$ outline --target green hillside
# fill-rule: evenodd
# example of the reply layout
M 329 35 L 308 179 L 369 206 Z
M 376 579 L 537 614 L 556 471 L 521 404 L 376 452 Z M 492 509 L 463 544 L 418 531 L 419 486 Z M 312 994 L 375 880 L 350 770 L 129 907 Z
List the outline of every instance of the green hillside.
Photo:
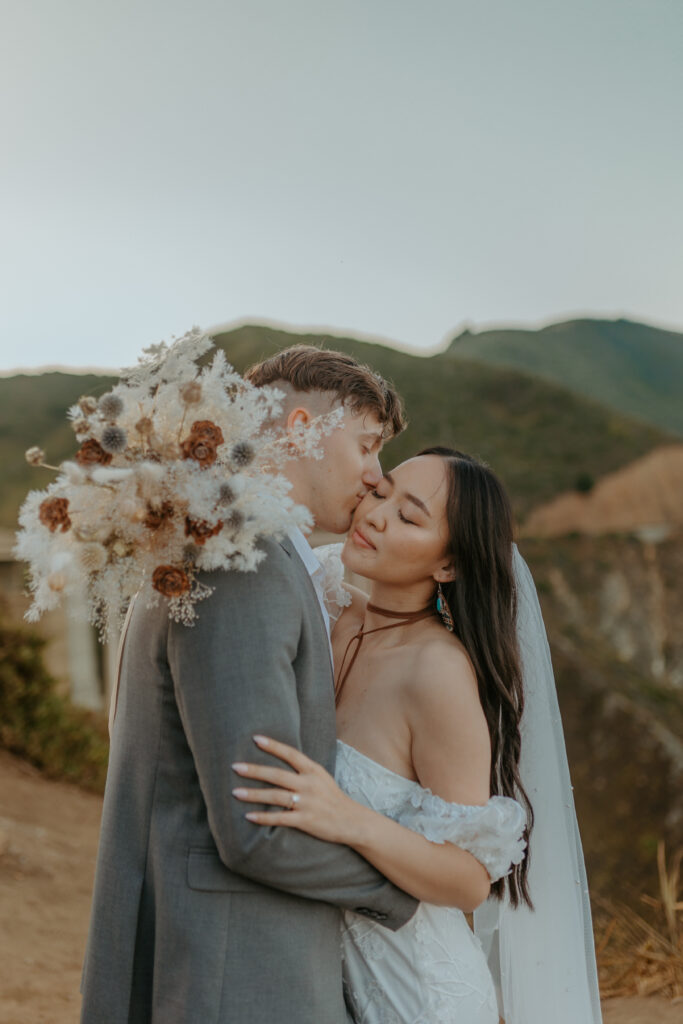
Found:
M 66 417 L 66 410 L 83 394 L 101 395 L 111 386 L 112 377 L 51 372 L 38 375 L 21 374 L 0 379 L 0 527 L 11 528 L 15 525 L 17 512 L 28 490 L 43 488 L 55 475 L 48 470 L 27 466 L 24 456 L 25 449 L 37 444 L 45 450 L 47 462 L 54 465 L 72 455 L 75 449 L 74 433 Z
M 216 337 L 230 360 L 240 371 L 266 355 L 295 342 L 322 344 L 352 353 L 394 381 L 404 397 L 410 424 L 405 434 L 386 448 L 385 465 L 394 464 L 428 444 L 447 443 L 480 455 L 498 471 L 512 495 L 517 514 L 522 518 L 531 507 L 574 485 L 579 477 L 596 479 L 670 439 L 663 431 L 622 415 L 532 375 L 511 370 L 453 358 L 447 353 L 431 358 L 413 356 L 380 345 L 319 335 L 303 336 L 256 325 L 241 327 Z M 0 380 L 0 526 L 13 527 L 18 507 L 28 489 L 43 486 L 50 477 L 49 471 L 30 468 L 24 461 L 24 450 L 35 443 L 42 446 L 53 464 L 74 452 L 74 439 L 64 414 L 67 407 L 84 393 L 100 394 L 110 386 L 112 378 L 52 373 L 34 376 L 20 375 Z
M 683 334 L 666 331 L 626 320 L 581 319 L 551 325 L 539 330 L 492 330 L 475 333 L 466 330 L 452 341 L 448 351 L 451 357 L 529 372 L 607 405 L 627 415 L 639 417 L 664 429 L 683 435 Z

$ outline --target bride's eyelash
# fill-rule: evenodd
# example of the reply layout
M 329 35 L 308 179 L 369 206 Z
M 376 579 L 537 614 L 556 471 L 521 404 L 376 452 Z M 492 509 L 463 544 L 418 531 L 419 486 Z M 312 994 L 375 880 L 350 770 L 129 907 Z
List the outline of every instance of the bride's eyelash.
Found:
M 399 509 L 399 518 L 405 523 L 412 525 L 416 525 L 414 522 L 405 517 L 401 511 Z
M 377 490 L 371 490 L 370 492 L 371 496 L 372 496 L 378 499 L 383 499 L 384 496 L 380 494 Z

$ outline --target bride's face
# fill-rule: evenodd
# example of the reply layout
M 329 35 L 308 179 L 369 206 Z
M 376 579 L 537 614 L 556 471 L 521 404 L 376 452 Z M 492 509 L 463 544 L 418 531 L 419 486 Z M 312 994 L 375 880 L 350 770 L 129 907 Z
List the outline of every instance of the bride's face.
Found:
M 375 489 L 365 496 L 356 510 L 342 554 L 343 562 L 350 570 L 370 579 L 406 586 L 435 579 L 443 580 L 450 578 L 446 555 L 448 536 L 446 509 L 448 487 L 446 463 L 438 456 L 427 455 L 411 458 L 383 477 Z

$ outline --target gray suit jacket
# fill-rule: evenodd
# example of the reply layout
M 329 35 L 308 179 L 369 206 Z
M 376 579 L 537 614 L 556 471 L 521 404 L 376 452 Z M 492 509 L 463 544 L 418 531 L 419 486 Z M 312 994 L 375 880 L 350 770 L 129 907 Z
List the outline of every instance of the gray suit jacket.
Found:
M 255 746 L 251 736 L 259 731 L 298 747 L 333 772 L 335 756 L 335 723 L 332 675 L 327 638 L 318 601 L 310 577 L 290 542 L 263 542 L 267 557 L 257 573 L 216 572 L 202 576 L 216 591 L 198 606 L 198 622 L 191 628 L 169 621 L 165 601 L 150 611 L 139 601 L 131 616 L 122 657 L 117 715 L 113 730 L 87 950 L 83 973 L 82 1024 L 344 1024 L 339 935 L 340 908 L 353 909 L 396 929 L 412 916 L 417 902 L 396 888 L 350 848 L 321 841 L 292 829 L 255 826 L 244 819 L 245 807 L 230 795 L 238 780 L 230 765 L 239 759 L 275 763 Z

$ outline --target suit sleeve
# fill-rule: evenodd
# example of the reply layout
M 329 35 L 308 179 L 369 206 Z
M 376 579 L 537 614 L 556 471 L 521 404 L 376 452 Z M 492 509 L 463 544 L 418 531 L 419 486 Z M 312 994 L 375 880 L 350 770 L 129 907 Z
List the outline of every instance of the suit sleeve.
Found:
M 169 622 L 168 657 L 181 719 L 194 758 L 211 830 L 221 859 L 228 868 L 261 883 L 306 898 L 327 902 L 362 913 L 396 930 L 415 912 L 417 901 L 392 884 L 348 846 L 327 843 L 294 829 L 253 825 L 244 819 L 244 808 L 230 793 L 239 780 L 230 767 L 235 761 L 274 762 L 253 743 L 253 734 L 265 732 L 301 750 L 300 715 L 294 668 L 301 633 L 302 605 L 290 572 L 280 563 L 281 548 L 268 545 L 267 569 L 254 573 L 213 573 L 206 579 L 217 591 L 199 606 L 197 620 L 193 628 Z

